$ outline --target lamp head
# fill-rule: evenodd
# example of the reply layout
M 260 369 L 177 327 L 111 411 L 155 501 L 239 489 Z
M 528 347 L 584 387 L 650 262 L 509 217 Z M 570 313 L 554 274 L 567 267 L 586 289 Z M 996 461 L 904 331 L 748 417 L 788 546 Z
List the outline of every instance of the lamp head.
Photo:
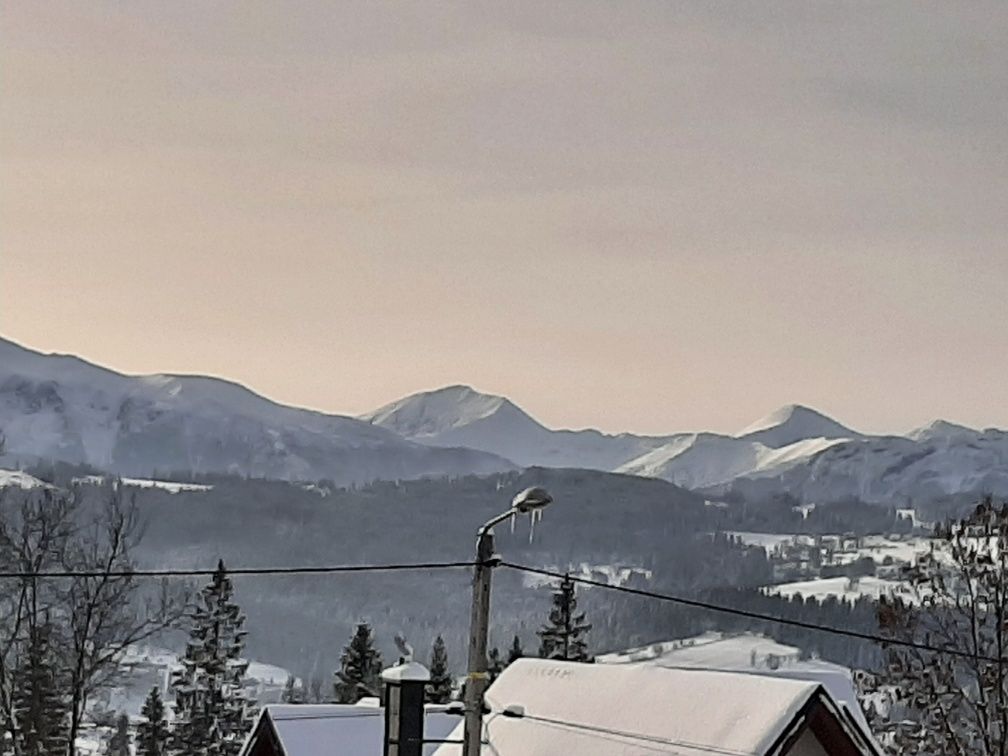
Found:
M 523 514 L 543 509 L 552 502 L 552 498 L 546 490 L 540 487 L 533 486 L 526 489 L 517 494 L 512 501 L 512 508 Z

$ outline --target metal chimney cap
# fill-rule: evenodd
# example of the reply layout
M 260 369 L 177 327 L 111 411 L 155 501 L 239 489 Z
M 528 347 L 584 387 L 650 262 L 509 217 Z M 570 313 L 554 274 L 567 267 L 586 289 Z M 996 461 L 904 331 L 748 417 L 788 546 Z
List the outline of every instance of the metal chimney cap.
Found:
M 381 676 L 383 681 L 391 683 L 416 682 L 429 682 L 431 678 L 429 670 L 421 664 L 415 661 L 411 661 L 406 663 L 395 666 L 382 671 Z

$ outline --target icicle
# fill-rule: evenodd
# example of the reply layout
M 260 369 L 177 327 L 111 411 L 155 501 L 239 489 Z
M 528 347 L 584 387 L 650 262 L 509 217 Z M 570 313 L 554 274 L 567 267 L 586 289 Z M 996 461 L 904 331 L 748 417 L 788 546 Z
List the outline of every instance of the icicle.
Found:
M 510 518 L 510 530 L 513 535 L 515 531 L 515 524 L 517 515 L 517 511 L 513 511 Z
M 536 512 L 532 511 L 530 514 L 530 525 L 529 540 L 529 544 L 533 543 L 534 534 L 536 518 Z

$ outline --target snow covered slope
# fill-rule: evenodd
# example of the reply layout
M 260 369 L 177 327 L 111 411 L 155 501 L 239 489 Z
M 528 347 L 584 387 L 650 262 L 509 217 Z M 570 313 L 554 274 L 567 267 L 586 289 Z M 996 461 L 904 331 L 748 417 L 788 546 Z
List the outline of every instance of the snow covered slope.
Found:
M 787 405 L 732 436 L 712 433 L 682 433 L 659 437 L 603 434 L 597 431 L 559 431 L 546 428 L 506 398 L 480 393 L 464 385 L 409 396 L 360 418 L 411 440 L 434 446 L 463 446 L 500 455 L 523 465 L 590 468 L 665 479 L 683 487 L 721 492 L 730 488 L 759 497 L 787 491 L 805 502 L 824 502 L 856 497 L 867 501 L 893 503 L 931 498 L 956 493 L 990 493 L 1008 495 L 1008 434 L 993 430 L 983 432 L 939 420 L 906 436 L 873 437 L 858 432 L 817 411 L 800 405 Z
M 779 474 L 774 480 L 755 481 L 751 475 L 735 481 L 733 486 L 744 492 L 754 486 L 789 492 L 804 501 L 829 501 L 854 497 L 869 502 L 901 504 L 907 501 L 931 500 L 956 493 L 1008 495 L 1008 433 L 993 429 L 965 436 L 938 434 L 934 436 L 862 438 L 838 443 Z
M 751 425 L 737 434 L 737 438 L 753 442 L 757 442 L 772 448 L 778 448 L 790 445 L 798 441 L 817 438 L 834 439 L 842 439 L 859 438 L 861 435 L 817 411 L 800 405 L 788 405 Z
M 235 383 L 208 377 L 168 375 L 126 376 L 71 356 L 44 355 L 0 338 L 0 429 L 6 437 L 6 460 L 52 459 L 87 464 L 123 475 L 147 477 L 156 469 L 201 472 L 225 472 L 282 479 L 330 478 L 341 483 L 447 474 L 486 473 L 514 467 L 508 460 L 472 449 L 433 448 L 407 441 L 389 430 L 348 417 L 326 414 L 277 404 Z
M 714 434 L 693 434 L 678 438 L 620 467 L 617 472 L 661 478 L 686 488 L 703 489 L 728 483 L 743 476 L 773 476 L 806 462 L 823 450 L 842 442 L 842 439 L 812 438 L 797 441 L 781 448 L 772 448 L 760 442 Z
M 630 435 L 607 435 L 595 430 L 570 431 L 547 429 L 506 398 L 480 393 L 467 386 L 451 386 L 441 389 L 412 395 L 364 415 L 360 419 L 397 433 L 407 439 L 433 446 L 463 446 L 495 454 L 525 466 L 577 467 L 609 471 L 663 443 L 665 439 Z
M 24 490 L 47 487 L 46 483 L 24 472 L 13 470 L 0 469 L 0 488 L 5 488 L 7 487 L 25 489 Z
M 746 474 L 774 474 L 798 464 L 844 438 L 861 438 L 859 434 L 813 410 L 797 406 L 785 407 L 734 437 L 710 433 L 677 434 L 664 437 L 635 436 L 631 434 L 607 435 L 594 430 L 573 431 L 548 429 L 504 397 L 484 394 L 466 386 L 453 386 L 412 395 L 360 417 L 366 421 L 393 431 L 410 440 L 437 446 L 464 446 L 493 453 L 527 466 L 580 467 L 662 478 L 688 488 L 705 488 L 726 483 Z

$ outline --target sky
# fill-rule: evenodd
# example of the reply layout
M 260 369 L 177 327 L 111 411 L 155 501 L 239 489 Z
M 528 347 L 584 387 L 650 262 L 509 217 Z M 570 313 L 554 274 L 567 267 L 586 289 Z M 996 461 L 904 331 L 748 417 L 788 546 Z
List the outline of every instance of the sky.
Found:
M 868 433 L 904 431 L 938 417 L 979 426 L 1008 425 L 1008 4 L 1001 2 L 548 2 L 52 2 L 8 0 L 0 5 L 0 335 L 36 349 L 74 353 L 128 373 L 181 372 L 227 376 L 281 402 L 357 414 L 412 392 L 460 382 L 508 396 L 550 426 L 661 433 L 701 429 L 735 432 L 784 403 L 808 403 Z

